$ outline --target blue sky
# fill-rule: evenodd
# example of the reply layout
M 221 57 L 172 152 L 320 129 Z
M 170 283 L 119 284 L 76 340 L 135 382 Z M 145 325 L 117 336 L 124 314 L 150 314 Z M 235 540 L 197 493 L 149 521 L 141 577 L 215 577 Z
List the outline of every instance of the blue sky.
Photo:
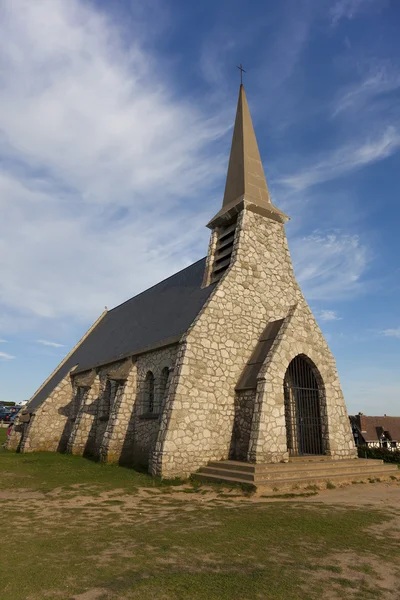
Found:
M 267 1 L 204 0 L 200 3 L 177 0 L 35 0 L 0 0 L 0 341 L 0 399 L 21 401 L 29 397 L 100 314 L 206 254 L 209 233 L 204 225 L 221 205 L 239 81 L 236 65 L 241 61 L 246 68 L 245 85 L 273 202 L 292 217 L 286 229 L 296 274 L 336 357 L 349 412 L 400 414 L 400 267 L 399 263 L 400 75 L 399 3 L 395 0 L 295 0 Z

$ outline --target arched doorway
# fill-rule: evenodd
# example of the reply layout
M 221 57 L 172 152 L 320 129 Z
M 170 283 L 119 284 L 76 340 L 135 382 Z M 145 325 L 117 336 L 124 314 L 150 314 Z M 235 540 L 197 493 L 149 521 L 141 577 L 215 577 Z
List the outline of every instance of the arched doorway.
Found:
M 321 409 L 322 387 L 317 384 L 316 369 L 311 366 L 311 362 L 305 355 L 298 355 L 291 361 L 285 375 L 284 385 L 285 410 L 288 452 L 291 456 L 314 455 L 324 454 L 321 417 Z

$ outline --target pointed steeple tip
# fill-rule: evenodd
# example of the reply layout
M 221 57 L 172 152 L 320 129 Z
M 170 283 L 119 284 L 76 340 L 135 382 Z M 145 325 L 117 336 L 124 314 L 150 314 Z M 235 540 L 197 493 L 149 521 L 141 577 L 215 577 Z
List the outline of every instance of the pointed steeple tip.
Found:
M 256 212 L 262 212 L 271 218 L 284 223 L 288 220 L 287 216 L 272 204 L 265 176 L 244 87 L 241 80 L 234 128 L 222 208 L 207 226 L 213 226 L 223 217 L 228 217 L 227 212 L 231 213 L 236 206 L 236 213 L 245 205 L 256 210 Z

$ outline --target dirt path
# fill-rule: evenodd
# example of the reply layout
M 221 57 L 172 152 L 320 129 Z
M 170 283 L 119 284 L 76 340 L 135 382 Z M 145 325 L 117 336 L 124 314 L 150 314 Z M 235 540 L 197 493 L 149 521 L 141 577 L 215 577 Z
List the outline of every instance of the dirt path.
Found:
M 18 504 L 21 510 L 26 503 L 31 507 L 46 509 L 50 511 L 70 507 L 85 507 L 94 509 L 107 506 L 109 510 L 122 513 L 127 509 L 133 509 L 139 507 L 146 513 L 146 505 L 151 505 L 154 515 L 154 506 L 158 505 L 160 511 L 164 513 L 167 506 L 175 510 L 177 503 L 181 504 L 180 510 L 191 511 L 194 505 L 206 505 L 210 503 L 229 506 L 233 504 L 243 503 L 298 502 L 309 504 L 320 503 L 332 505 L 365 506 L 400 512 L 400 482 L 380 482 L 382 483 L 349 485 L 331 490 L 320 490 L 317 494 L 308 497 L 301 494 L 290 497 L 283 495 L 256 495 L 247 496 L 234 489 L 222 492 L 205 486 L 196 491 L 185 485 L 167 489 L 159 488 L 140 488 L 136 494 L 127 494 L 125 490 L 115 489 L 109 492 L 95 493 L 91 494 L 92 487 L 83 484 L 74 486 L 74 490 L 64 491 L 61 487 L 47 493 L 21 488 L 9 490 L 0 490 L 0 501 L 11 501 Z
M 391 507 L 400 510 L 400 483 L 382 483 L 350 485 L 332 490 L 324 490 L 319 492 L 317 496 L 304 499 L 305 502 L 321 502 L 329 504 L 342 504 L 359 506 L 362 505 L 385 508 Z

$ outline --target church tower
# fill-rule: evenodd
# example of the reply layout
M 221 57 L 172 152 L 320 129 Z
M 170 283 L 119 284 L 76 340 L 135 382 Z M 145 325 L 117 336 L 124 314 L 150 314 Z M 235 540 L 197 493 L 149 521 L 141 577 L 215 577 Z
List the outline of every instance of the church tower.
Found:
M 295 278 L 285 232 L 286 215 L 272 204 L 244 89 L 241 84 L 222 208 L 208 223 L 211 235 L 202 288 L 214 287 L 208 300 L 182 340 L 164 416 L 152 460 L 152 473 L 169 477 L 194 471 L 211 460 L 232 459 L 256 463 L 287 462 L 292 455 L 327 455 L 334 459 L 355 458 L 356 453 L 334 358 Z
M 206 275 L 204 281 L 205 285 L 218 281 L 229 266 L 232 254 L 233 240 L 238 216 L 244 208 L 274 220 L 280 223 L 284 223 L 289 219 L 286 215 L 274 206 L 271 201 L 246 96 L 243 83 L 240 88 L 227 175 L 223 200 L 222 208 L 207 225 L 213 232 L 208 258 Z

